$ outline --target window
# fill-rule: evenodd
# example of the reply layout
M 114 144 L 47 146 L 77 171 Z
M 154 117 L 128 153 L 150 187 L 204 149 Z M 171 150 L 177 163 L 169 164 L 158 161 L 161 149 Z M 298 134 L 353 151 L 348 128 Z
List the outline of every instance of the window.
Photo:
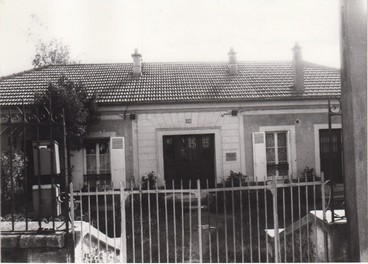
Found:
M 278 176 L 288 176 L 289 165 L 288 162 L 288 136 L 287 132 L 266 132 L 266 150 L 267 172 L 267 177 Z
M 109 145 L 109 141 L 107 140 L 101 140 L 99 141 L 88 141 L 85 143 L 86 163 L 86 173 L 89 174 L 110 174 L 110 160 Z

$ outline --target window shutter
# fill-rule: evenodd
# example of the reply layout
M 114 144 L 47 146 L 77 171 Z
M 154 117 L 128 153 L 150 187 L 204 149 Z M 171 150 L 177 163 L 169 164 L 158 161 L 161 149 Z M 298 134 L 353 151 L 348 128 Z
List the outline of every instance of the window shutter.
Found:
M 125 186 L 126 182 L 126 175 L 125 154 L 125 146 L 124 137 L 111 137 L 110 140 L 110 151 L 111 173 L 111 179 L 114 186 L 114 188 L 119 188 L 121 182 L 125 183 L 124 184 Z
M 291 150 L 291 135 L 290 131 L 287 131 L 287 147 L 288 163 L 288 168 L 289 166 L 288 172 L 289 180 L 291 179 L 292 171 L 292 167 Z
M 265 133 L 263 132 L 254 132 L 253 134 L 252 132 L 253 146 L 253 154 L 254 176 L 254 180 L 257 181 L 265 181 L 267 178 L 267 169 L 266 154 Z

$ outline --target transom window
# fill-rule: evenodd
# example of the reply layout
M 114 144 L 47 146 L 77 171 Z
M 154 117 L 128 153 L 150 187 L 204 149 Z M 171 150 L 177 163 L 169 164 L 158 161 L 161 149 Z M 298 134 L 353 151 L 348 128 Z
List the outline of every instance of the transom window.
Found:
M 288 159 L 288 155 L 287 132 L 283 131 L 284 132 L 266 132 L 266 149 L 267 171 L 267 176 L 287 176 L 289 168 Z
M 87 174 L 109 174 L 110 172 L 110 160 L 109 145 L 109 141 L 107 140 L 101 140 L 97 141 L 88 141 L 85 143 L 86 161 L 86 170 Z

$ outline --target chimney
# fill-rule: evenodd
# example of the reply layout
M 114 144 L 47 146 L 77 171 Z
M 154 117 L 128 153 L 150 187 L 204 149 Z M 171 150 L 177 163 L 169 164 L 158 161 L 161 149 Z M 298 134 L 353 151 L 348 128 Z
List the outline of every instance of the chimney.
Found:
M 301 53 L 301 47 L 297 44 L 299 43 L 295 43 L 295 45 L 292 50 L 293 50 L 293 72 L 294 86 L 295 90 L 301 93 L 305 92 L 304 91 L 304 67 L 302 58 Z
M 230 75 L 237 75 L 238 71 L 236 56 L 236 53 L 232 47 L 231 47 L 229 52 L 228 55 L 229 65 L 228 63 L 229 71 Z
M 133 77 L 138 77 L 142 75 L 142 58 L 141 54 L 138 53 L 138 49 L 135 49 L 134 54 L 132 54 L 133 62 Z

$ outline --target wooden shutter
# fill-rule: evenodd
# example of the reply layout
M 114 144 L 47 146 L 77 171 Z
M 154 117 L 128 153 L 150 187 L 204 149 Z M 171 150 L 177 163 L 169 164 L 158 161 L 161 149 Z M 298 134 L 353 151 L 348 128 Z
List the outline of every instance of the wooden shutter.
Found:
M 125 146 L 124 137 L 111 137 L 110 140 L 110 151 L 111 173 L 111 178 L 114 188 L 119 188 L 120 184 L 120 182 L 123 182 L 124 186 L 126 185 L 126 174 L 125 153 Z
M 266 154 L 265 133 L 263 132 L 254 132 L 253 134 L 252 132 L 253 146 L 253 154 L 254 176 L 254 180 L 257 181 L 265 181 L 267 178 L 267 169 Z

